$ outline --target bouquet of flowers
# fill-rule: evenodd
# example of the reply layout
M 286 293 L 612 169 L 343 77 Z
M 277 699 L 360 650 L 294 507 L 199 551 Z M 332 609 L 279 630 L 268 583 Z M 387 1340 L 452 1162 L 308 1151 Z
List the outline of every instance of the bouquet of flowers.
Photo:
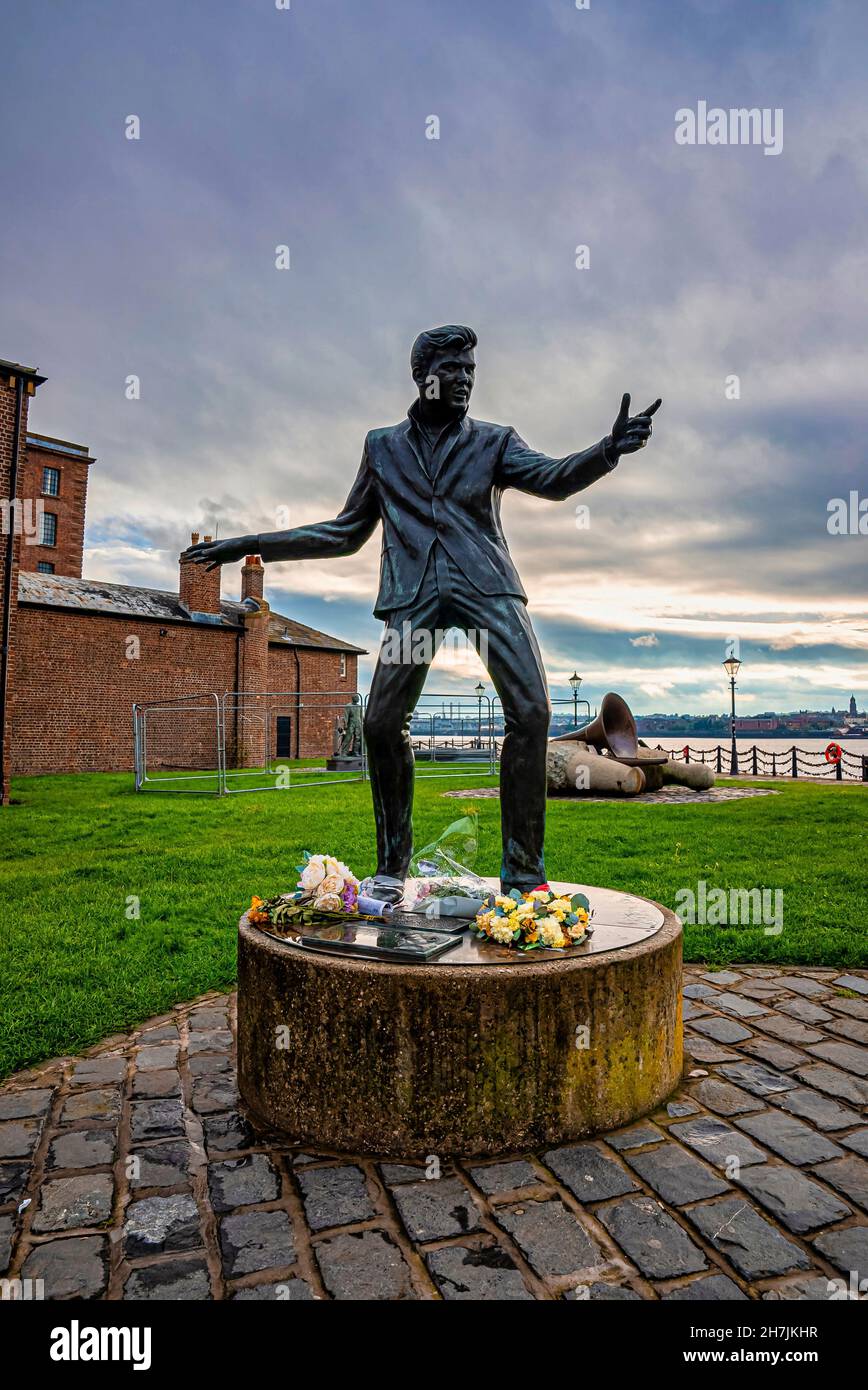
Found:
M 298 890 L 312 901 L 314 906 L 323 910 L 355 912 L 358 897 L 359 881 L 345 864 L 332 856 L 319 854 L 313 855 L 305 851 L 303 865 L 296 866 L 299 873 Z
M 543 948 L 559 950 L 581 944 L 592 931 L 590 920 L 592 915 L 588 898 L 582 892 L 563 897 L 545 884 L 532 891 L 523 894 L 515 888 L 507 895 L 497 895 L 476 914 L 475 927 L 478 936 L 525 952 Z
M 258 925 L 270 924 L 283 926 L 293 923 L 308 923 L 338 916 L 342 918 L 358 916 L 359 881 L 345 864 L 330 855 L 314 854 L 304 851 L 304 862 L 296 867 L 299 877 L 296 890 L 267 900 L 253 897 L 248 917 L 250 921 Z

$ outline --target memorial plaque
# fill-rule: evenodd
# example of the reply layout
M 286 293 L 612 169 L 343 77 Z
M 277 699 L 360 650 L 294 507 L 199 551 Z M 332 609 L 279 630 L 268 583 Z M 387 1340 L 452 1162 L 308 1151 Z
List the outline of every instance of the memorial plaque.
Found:
M 426 963 L 458 945 L 457 936 L 429 931 L 422 932 L 365 922 L 307 927 L 300 939 L 300 945 L 305 948 L 347 957 L 402 963 Z
M 422 912 L 418 912 L 396 909 L 390 920 L 390 924 L 407 930 L 424 932 L 429 935 L 433 933 L 458 937 L 469 929 L 475 919 L 467 917 L 429 916 Z

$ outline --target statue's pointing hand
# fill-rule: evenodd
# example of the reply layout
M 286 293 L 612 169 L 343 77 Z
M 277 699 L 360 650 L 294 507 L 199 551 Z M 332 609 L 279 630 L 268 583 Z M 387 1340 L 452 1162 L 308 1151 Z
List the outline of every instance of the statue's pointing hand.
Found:
M 620 410 L 612 428 L 611 438 L 613 451 L 618 454 L 634 452 L 645 446 L 652 433 L 651 417 L 656 413 L 662 403 L 660 397 L 644 411 L 634 416 L 629 415 L 631 397 L 629 393 L 625 393 L 622 398 Z
M 195 563 L 205 565 L 208 572 L 224 564 L 232 563 L 243 558 L 247 552 L 247 545 L 235 539 L 222 540 L 198 543 L 190 546 L 183 554 L 182 558 Z

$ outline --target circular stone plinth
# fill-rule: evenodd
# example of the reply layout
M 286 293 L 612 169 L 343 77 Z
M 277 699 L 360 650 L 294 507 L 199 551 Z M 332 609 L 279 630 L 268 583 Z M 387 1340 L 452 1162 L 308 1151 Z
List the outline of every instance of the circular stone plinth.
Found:
M 682 1072 L 681 977 L 681 923 L 673 913 L 640 897 L 582 885 L 551 883 L 557 891 L 586 892 L 593 911 L 594 935 L 583 945 L 564 952 L 513 953 L 506 948 L 464 937 L 461 946 L 431 963 L 406 965 L 347 959 L 302 948 L 240 919 L 238 962 L 238 1077 L 240 1094 L 256 1120 L 287 1132 L 294 1140 L 327 1148 L 400 1157 L 492 1154 L 562 1142 L 625 1124 L 651 1111 L 676 1088 Z

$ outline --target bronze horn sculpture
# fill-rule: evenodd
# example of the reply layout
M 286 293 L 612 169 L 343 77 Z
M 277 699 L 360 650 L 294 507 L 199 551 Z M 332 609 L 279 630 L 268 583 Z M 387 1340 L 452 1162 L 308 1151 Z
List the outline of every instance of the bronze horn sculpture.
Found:
M 621 696 L 613 692 L 609 692 L 604 695 L 597 717 L 581 729 L 558 737 L 554 742 L 563 741 L 583 742 L 600 751 L 606 751 L 619 762 L 632 766 L 659 764 L 667 761 L 669 755 L 665 751 L 659 752 L 640 748 L 635 720 L 628 706 Z

